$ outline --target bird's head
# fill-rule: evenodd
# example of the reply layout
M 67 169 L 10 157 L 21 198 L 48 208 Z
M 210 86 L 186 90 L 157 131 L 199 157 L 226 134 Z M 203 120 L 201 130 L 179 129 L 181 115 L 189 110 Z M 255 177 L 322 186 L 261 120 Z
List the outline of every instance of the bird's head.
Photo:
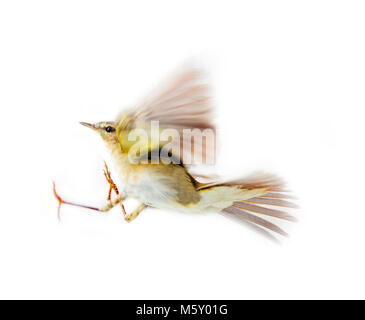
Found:
M 113 148 L 119 145 L 116 129 L 117 123 L 111 121 L 109 122 L 98 122 L 94 124 L 92 124 L 84 122 L 79 123 L 97 132 L 101 137 L 104 142 L 107 146 L 108 147 Z

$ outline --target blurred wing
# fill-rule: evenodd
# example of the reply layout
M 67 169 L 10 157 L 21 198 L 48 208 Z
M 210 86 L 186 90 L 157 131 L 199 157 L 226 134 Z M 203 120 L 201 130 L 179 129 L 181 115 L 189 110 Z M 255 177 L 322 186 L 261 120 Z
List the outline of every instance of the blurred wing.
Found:
M 149 129 L 151 121 L 159 121 L 160 130 L 168 128 L 178 130 L 180 138 L 179 144 L 180 154 L 180 160 L 193 157 L 184 157 L 184 153 L 189 153 L 199 159 L 200 155 L 203 159 L 213 159 L 215 156 L 215 128 L 213 124 L 213 111 L 207 83 L 203 81 L 202 73 L 195 69 L 189 68 L 174 73 L 163 83 L 133 109 L 128 111 L 126 116 L 119 119 L 119 122 L 124 122 L 123 126 L 129 129 L 144 126 Z M 198 129 L 202 131 L 206 129 L 211 129 L 210 134 L 214 135 L 214 140 L 205 138 L 201 139 L 191 140 L 191 136 L 183 135 L 183 129 Z
M 144 99 L 142 103 L 138 106 L 134 113 L 138 119 L 151 120 L 156 120 L 160 121 L 160 125 L 177 128 L 181 127 L 190 128 L 214 128 L 212 123 L 213 115 L 213 110 L 210 104 L 210 98 L 208 92 L 208 86 L 203 81 L 201 73 L 195 69 L 190 69 L 174 73 L 167 81 L 154 91 L 155 93 Z

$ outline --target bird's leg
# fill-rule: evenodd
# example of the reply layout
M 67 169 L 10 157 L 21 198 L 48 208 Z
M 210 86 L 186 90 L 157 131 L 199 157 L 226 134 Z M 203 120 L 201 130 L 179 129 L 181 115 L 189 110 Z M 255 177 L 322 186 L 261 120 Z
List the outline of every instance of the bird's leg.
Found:
M 119 194 L 119 192 L 111 177 L 110 172 L 108 168 L 106 163 L 104 162 L 105 169 L 103 171 L 104 175 L 106 179 L 109 184 L 109 189 L 107 199 L 107 201 L 110 201 L 111 199 L 111 193 L 113 190 L 117 193 L 115 194 Z
M 75 203 L 63 200 L 58 194 L 56 191 L 55 187 L 55 183 L 53 181 L 53 192 L 55 197 L 58 202 L 58 209 L 57 214 L 58 212 L 58 218 L 60 221 L 60 209 L 62 204 L 65 204 L 84 208 L 101 212 L 106 212 L 108 211 L 123 200 L 123 198 L 118 194 L 116 198 L 112 201 L 110 201 L 104 206 L 100 208 L 93 207 Z
M 146 205 L 142 203 L 143 204 L 141 204 L 133 211 L 125 215 L 125 220 L 128 222 L 130 222 L 136 218 L 143 209 L 147 207 Z
M 108 192 L 107 201 L 111 202 L 111 194 L 113 190 L 117 194 L 115 195 L 119 196 L 119 192 L 117 187 L 113 181 L 111 177 L 111 175 L 107 165 L 105 161 L 104 163 L 105 168 L 104 171 L 104 175 L 106 179 L 109 184 L 109 188 Z M 122 202 L 120 202 L 121 204 L 121 208 L 124 215 L 125 216 L 126 216 L 126 212 L 124 206 Z

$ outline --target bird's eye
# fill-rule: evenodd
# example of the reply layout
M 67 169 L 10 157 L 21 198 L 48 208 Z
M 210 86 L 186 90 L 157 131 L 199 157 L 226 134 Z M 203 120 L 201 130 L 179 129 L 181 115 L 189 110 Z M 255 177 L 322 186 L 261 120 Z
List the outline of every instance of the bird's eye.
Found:
M 108 126 L 105 128 L 106 132 L 108 132 L 109 133 L 115 130 L 112 126 Z

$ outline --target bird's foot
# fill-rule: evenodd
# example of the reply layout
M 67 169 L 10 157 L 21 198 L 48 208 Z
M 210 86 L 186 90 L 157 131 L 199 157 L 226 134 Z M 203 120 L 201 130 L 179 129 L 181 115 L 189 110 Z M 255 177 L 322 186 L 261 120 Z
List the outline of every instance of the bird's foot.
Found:
M 116 204 L 113 205 L 113 201 L 111 199 L 111 194 L 114 189 L 114 191 L 117 197 L 120 197 L 120 198 L 119 202 L 121 203 L 121 208 L 124 215 L 125 216 L 126 216 L 126 212 L 123 204 L 120 200 L 124 200 L 120 196 L 119 191 L 116 185 L 111 177 L 111 174 L 107 165 L 105 161 L 104 163 L 104 168 L 103 172 L 106 179 L 109 185 L 109 188 L 107 197 L 107 201 L 109 201 L 111 207 L 112 207 Z

